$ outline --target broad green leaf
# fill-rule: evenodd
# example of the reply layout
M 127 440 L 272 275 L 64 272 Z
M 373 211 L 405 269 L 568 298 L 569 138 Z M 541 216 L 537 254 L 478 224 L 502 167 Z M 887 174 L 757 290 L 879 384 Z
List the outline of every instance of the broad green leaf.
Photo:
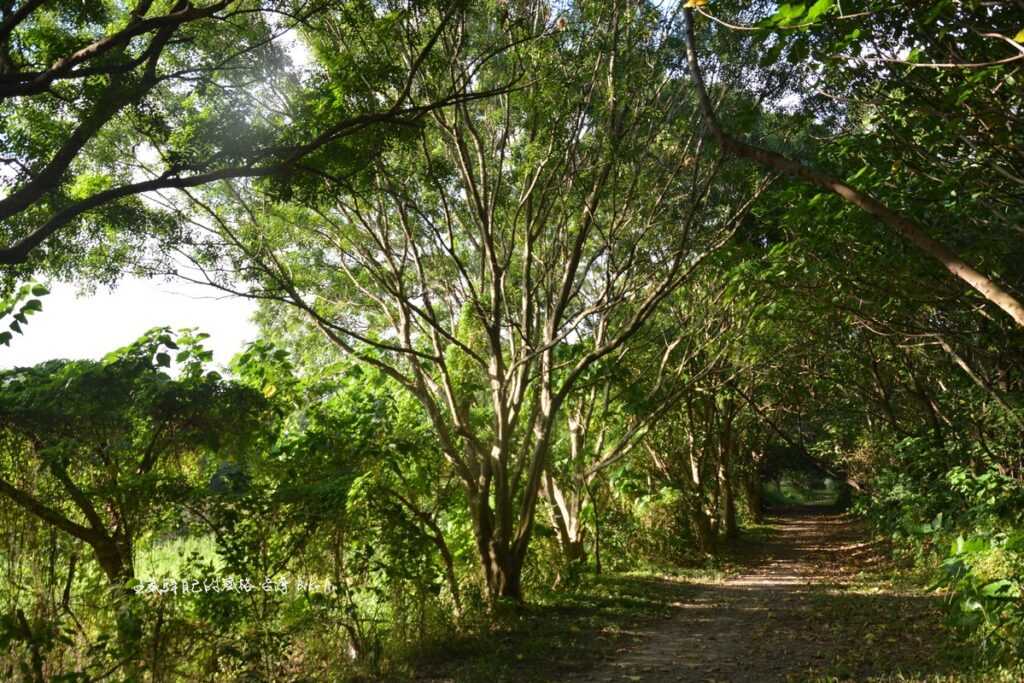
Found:
M 835 4 L 835 0 L 817 0 L 810 8 L 804 18 L 806 22 L 814 22 L 821 16 L 830 10 Z

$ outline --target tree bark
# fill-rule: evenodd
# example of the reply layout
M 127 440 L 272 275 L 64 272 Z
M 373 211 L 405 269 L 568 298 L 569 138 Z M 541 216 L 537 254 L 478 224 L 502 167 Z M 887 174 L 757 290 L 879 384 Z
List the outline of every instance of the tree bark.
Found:
M 491 601 L 504 598 L 513 600 L 518 603 L 523 602 L 521 579 L 523 560 L 509 549 L 503 549 L 492 543 L 487 548 L 483 559 L 488 591 Z
M 727 416 L 723 418 L 724 424 L 719 439 L 719 457 L 718 476 L 721 493 L 721 514 L 725 539 L 735 539 L 738 535 L 738 528 L 735 495 L 732 479 L 731 461 L 735 445 L 732 423 L 734 413 L 731 409 Z
M 559 543 L 566 564 L 585 562 L 586 558 L 585 540 L 586 530 L 581 518 L 582 494 L 572 491 L 566 492 L 561 489 L 550 473 L 546 473 L 543 482 L 543 491 L 547 499 L 551 520 L 558 535 Z
M 476 543 L 488 599 L 492 603 L 501 598 L 507 598 L 522 603 L 521 576 L 525 553 L 520 551 L 521 546 L 502 534 L 495 526 L 494 513 L 486 499 L 472 493 L 470 497 Z
M 121 551 L 113 540 L 91 544 L 97 560 L 112 586 L 123 586 L 134 577 L 134 571 L 130 559 L 126 560 Z
M 699 501 L 695 501 L 687 506 L 687 514 L 697 547 L 700 552 L 711 555 L 717 555 L 717 534 L 710 516 Z
M 749 474 L 743 478 L 743 485 L 748 514 L 754 523 L 760 523 L 763 519 L 763 502 L 761 492 L 761 483 L 757 476 L 753 474 Z

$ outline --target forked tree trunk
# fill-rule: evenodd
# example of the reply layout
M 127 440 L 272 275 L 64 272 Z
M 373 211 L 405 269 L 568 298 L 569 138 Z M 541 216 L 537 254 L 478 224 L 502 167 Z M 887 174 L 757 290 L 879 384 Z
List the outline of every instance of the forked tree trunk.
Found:
M 582 519 L 582 493 L 569 491 L 567 495 L 558 485 L 550 473 L 545 473 L 543 491 L 547 501 L 552 523 L 556 531 L 563 558 L 567 564 L 584 562 L 587 557 L 585 544 L 586 536 L 586 529 Z
M 689 489 L 689 493 L 684 495 L 683 505 L 685 514 L 690 526 L 698 550 L 703 553 L 713 555 L 717 554 L 717 530 L 712 512 L 715 508 L 715 502 L 708 506 L 705 501 L 705 493 L 706 483 L 705 479 L 701 474 L 701 462 L 697 455 L 698 451 L 691 432 L 687 437 L 689 441 L 688 455 L 690 468 L 689 475 L 689 480 L 685 482 L 684 490 Z M 693 424 L 692 417 L 689 424 Z M 712 493 L 716 489 L 712 486 Z
M 517 544 L 500 533 L 501 523 L 496 525 L 495 514 L 486 499 L 482 500 L 470 494 L 470 510 L 473 517 L 474 530 L 483 577 L 488 599 L 492 603 L 501 598 L 510 598 L 518 602 L 522 601 L 521 575 L 525 556 L 525 544 Z
M 517 602 L 522 602 L 522 592 L 521 579 L 523 563 L 523 559 L 509 549 L 498 548 L 494 543 L 489 543 L 486 548 L 481 548 L 481 559 L 489 597 L 491 601 L 502 598 L 512 599 Z

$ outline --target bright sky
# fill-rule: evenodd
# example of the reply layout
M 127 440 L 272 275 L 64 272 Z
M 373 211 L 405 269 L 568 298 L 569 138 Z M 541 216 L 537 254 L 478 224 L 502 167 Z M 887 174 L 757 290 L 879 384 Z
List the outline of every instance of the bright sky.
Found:
M 98 359 L 136 339 L 153 326 L 169 326 L 174 329 L 194 327 L 212 336 L 204 342 L 207 349 L 214 351 L 214 363 L 223 366 L 248 342 L 257 336 L 257 329 L 250 319 L 256 307 L 254 302 L 239 298 L 222 298 L 211 288 L 179 281 L 145 280 L 126 277 L 114 291 L 103 289 L 80 298 L 74 286 L 66 283 L 47 283 L 52 293 L 42 298 L 43 310 L 30 317 L 22 335 L 15 335 L 9 346 L 0 346 L 0 369 L 31 365 L 54 358 L 79 359 Z M 294 31 L 288 30 L 281 38 L 296 67 L 307 69 L 313 60 L 309 50 Z
M 0 368 L 32 365 L 53 358 L 81 359 L 86 358 L 99 359 L 111 351 L 132 342 L 153 326 L 169 326 L 173 328 L 194 327 L 211 335 L 204 345 L 214 352 L 214 363 L 224 366 L 244 344 L 257 336 L 257 329 L 250 319 L 255 310 L 255 302 L 238 298 L 219 298 L 212 288 L 178 281 L 144 280 L 128 278 L 114 290 L 100 289 L 93 295 L 78 297 L 75 286 L 59 283 L 49 285 L 52 293 L 42 298 L 43 310 L 31 316 L 22 336 L 15 334 L 9 347 L 0 346 Z

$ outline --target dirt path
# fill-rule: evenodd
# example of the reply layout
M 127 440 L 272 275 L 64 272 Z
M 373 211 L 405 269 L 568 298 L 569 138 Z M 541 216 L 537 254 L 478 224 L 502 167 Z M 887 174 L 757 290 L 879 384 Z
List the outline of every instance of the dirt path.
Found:
M 634 645 L 593 670 L 564 680 L 577 681 L 731 681 L 745 682 L 838 680 L 920 680 L 949 670 L 950 656 L 938 598 L 893 590 L 878 579 L 865 579 L 863 575 L 885 562 L 878 547 L 866 541 L 862 528 L 845 516 L 805 510 L 768 519 L 777 531 L 765 542 L 743 544 L 739 574 L 720 583 L 694 584 L 691 596 L 674 603 L 673 617 L 635 635 Z

